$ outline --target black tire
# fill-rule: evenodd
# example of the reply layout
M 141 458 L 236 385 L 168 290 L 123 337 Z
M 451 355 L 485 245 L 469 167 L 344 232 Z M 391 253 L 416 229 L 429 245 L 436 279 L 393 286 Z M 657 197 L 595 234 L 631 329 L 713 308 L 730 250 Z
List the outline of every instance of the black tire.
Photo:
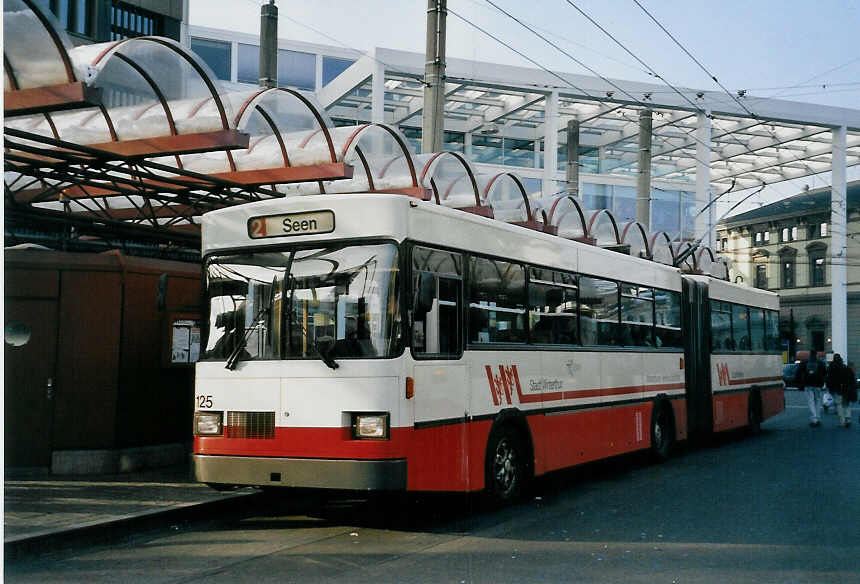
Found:
M 662 462 L 666 460 L 670 457 L 674 442 L 674 427 L 669 406 L 663 403 L 659 403 L 654 406 L 652 413 L 651 428 L 651 454 L 655 461 Z
M 488 441 L 485 465 L 485 492 L 492 505 L 504 505 L 516 501 L 523 495 L 527 481 L 530 467 L 527 462 L 526 449 L 519 434 L 510 426 L 504 426 L 492 432 Z
M 748 430 L 751 435 L 755 436 L 761 433 L 761 414 L 760 399 L 757 393 L 750 394 L 748 410 Z

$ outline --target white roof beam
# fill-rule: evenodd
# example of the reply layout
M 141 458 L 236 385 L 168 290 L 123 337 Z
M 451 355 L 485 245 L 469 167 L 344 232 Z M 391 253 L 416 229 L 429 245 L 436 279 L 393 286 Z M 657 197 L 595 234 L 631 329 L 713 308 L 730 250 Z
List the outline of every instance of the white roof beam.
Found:
M 421 92 L 421 97 L 414 96 L 409 105 L 405 115 L 392 121 L 391 123 L 396 126 L 401 124 L 413 117 L 422 114 L 424 105 L 423 92 Z M 446 83 L 445 88 L 445 100 L 448 100 L 450 95 L 466 87 L 464 84 L 454 83 Z M 411 90 L 410 91 L 410 95 L 412 95 Z
M 363 55 L 342 73 L 336 77 L 327 85 L 319 90 L 316 95 L 323 108 L 327 109 L 336 104 L 339 100 L 371 79 L 373 70 L 374 62 L 368 55 Z
M 503 107 L 494 107 L 484 112 L 484 116 L 482 121 L 474 126 L 472 131 L 476 131 L 482 125 L 486 123 L 494 123 L 501 120 L 509 115 L 514 114 L 545 99 L 547 95 L 538 93 L 534 93 L 523 95 L 520 99 L 502 101 Z

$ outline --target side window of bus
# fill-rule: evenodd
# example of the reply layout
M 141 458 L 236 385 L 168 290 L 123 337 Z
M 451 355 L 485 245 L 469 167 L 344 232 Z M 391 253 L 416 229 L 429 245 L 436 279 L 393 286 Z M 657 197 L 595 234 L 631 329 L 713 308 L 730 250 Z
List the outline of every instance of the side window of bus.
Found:
M 736 345 L 736 349 L 740 351 L 751 351 L 751 343 L 749 329 L 749 324 L 748 307 L 732 304 L 732 322 L 733 338 Z
M 749 307 L 751 350 L 755 352 L 763 352 L 765 349 L 765 330 L 764 311 L 761 309 Z
M 568 345 L 578 343 L 577 318 L 577 284 L 575 275 L 538 268 L 531 268 L 529 286 L 529 326 L 531 333 L 531 342 L 541 344 L 557 344 Z
M 655 303 L 655 346 L 660 347 L 668 347 L 679 348 L 683 347 L 683 341 L 681 333 L 681 295 L 677 292 L 654 289 Z
M 766 325 L 765 350 L 771 352 L 779 351 L 781 349 L 780 342 L 779 316 L 777 311 L 767 310 L 765 312 Z
M 732 339 L 731 322 L 731 305 L 718 301 L 711 301 L 711 333 L 712 343 L 711 350 L 715 352 L 736 350 Z
M 459 356 L 461 352 L 460 329 L 460 307 L 462 295 L 462 255 L 454 253 L 416 246 L 412 250 L 413 293 L 412 316 L 412 349 L 416 354 L 427 355 Z
M 617 345 L 617 330 L 619 325 L 618 284 L 612 281 L 588 277 L 580 277 L 580 310 L 582 345 Z
M 619 344 L 626 346 L 653 346 L 653 317 L 654 303 L 653 294 L 651 289 L 628 284 L 621 284 L 621 322 Z
M 526 317 L 525 272 L 523 266 L 503 261 L 472 257 L 470 261 L 469 322 L 469 341 L 473 343 L 522 343 L 526 341 L 525 315 Z

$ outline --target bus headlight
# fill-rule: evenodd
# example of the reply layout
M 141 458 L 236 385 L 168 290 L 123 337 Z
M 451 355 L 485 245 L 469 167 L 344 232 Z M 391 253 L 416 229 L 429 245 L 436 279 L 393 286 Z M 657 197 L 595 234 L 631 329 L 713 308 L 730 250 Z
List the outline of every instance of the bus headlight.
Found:
M 383 440 L 388 439 L 389 431 L 389 413 L 374 413 L 370 414 L 360 413 L 353 413 L 353 439 L 376 439 Z
M 223 431 L 223 412 L 201 411 L 197 411 L 194 415 L 194 431 L 195 435 L 221 435 Z

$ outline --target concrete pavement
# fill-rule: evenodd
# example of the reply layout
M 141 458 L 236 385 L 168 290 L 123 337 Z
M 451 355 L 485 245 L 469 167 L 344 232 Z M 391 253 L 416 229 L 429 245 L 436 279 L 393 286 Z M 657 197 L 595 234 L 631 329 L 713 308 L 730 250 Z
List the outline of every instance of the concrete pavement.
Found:
M 188 465 L 181 466 L 110 475 L 65 476 L 47 475 L 29 476 L 6 476 L 4 483 L 4 546 L 7 557 L 33 550 L 48 549 L 62 542 L 97 535 L 106 538 L 117 528 L 128 528 L 130 524 L 142 524 L 157 517 L 164 522 L 164 514 L 173 514 L 178 519 L 190 513 L 202 513 L 206 507 L 254 494 L 253 488 L 220 493 L 204 485 L 194 482 Z

